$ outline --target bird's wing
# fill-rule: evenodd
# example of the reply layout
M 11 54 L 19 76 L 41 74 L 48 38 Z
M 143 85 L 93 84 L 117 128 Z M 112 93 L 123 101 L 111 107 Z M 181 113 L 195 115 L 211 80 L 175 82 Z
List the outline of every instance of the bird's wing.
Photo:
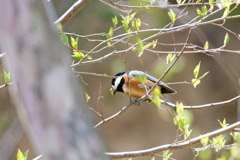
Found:
M 141 71 L 135 70 L 133 70 L 129 72 L 129 75 L 132 76 L 139 75 L 143 76 L 146 75 L 147 80 L 151 81 L 155 83 L 159 80 L 158 79 L 152 76 L 148 75 L 148 74 Z M 161 81 L 157 84 L 161 87 L 161 92 L 162 94 L 171 93 L 177 93 L 175 90 L 168 86 L 164 83 Z

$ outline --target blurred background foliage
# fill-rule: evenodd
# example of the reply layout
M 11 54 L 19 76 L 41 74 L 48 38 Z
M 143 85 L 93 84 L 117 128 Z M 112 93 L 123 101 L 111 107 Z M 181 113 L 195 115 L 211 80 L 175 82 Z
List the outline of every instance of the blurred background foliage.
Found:
M 194 78 L 193 71 L 196 65 L 201 61 L 200 75 L 210 70 L 210 72 L 202 81 L 202 83 L 195 88 L 190 84 L 179 84 L 171 85 L 178 93 L 174 95 L 167 95 L 172 102 L 183 102 L 184 105 L 198 105 L 228 100 L 239 94 L 239 86 L 237 77 L 240 78 L 240 67 L 239 54 L 223 52 L 212 57 L 205 54 L 183 54 L 179 60 L 163 80 L 165 82 L 178 82 L 185 81 L 190 82 Z M 145 149 L 165 144 L 171 143 L 175 140 L 177 127 L 173 124 L 171 115 L 165 110 L 163 105 L 160 109 L 153 104 L 147 104 L 143 103 L 139 106 L 133 107 L 121 116 L 96 130 L 100 133 L 108 147 L 109 151 L 129 151 Z M 98 1 L 92 0 L 63 27 L 63 31 L 84 35 L 96 33 L 107 32 L 112 25 L 112 18 L 116 15 L 119 21 L 121 12 L 109 7 Z M 98 111 L 99 107 L 97 100 L 99 94 L 100 82 L 102 86 L 102 95 L 104 98 L 100 99 L 101 107 L 104 118 L 111 116 L 129 103 L 129 97 L 124 94 L 118 93 L 113 97 L 109 91 L 111 84 L 111 78 L 82 75 L 82 77 L 87 84 L 86 86 L 78 76 L 79 82 L 91 98 L 86 107 L 90 106 Z M 188 111 L 183 112 L 193 131 L 190 137 L 194 137 L 212 131 L 221 127 L 217 120 L 222 120 L 226 117 L 227 123 L 232 124 L 238 120 L 237 103 L 220 107 Z M 156 54 L 145 51 L 139 59 L 136 54 L 131 51 L 127 53 L 127 64 L 128 70 L 141 70 L 157 78 L 161 76 L 169 66 L 161 62 L 166 60 L 167 54 Z M 74 71 L 80 71 L 112 75 L 125 70 L 125 66 L 119 56 L 115 55 L 103 60 L 102 63 L 97 63 L 76 67 Z M 158 28 L 162 28 L 171 21 L 165 9 L 137 9 L 131 12 L 137 12 L 135 17 L 139 17 L 143 22 L 150 26 L 142 25 L 141 29 Z M 195 31 L 189 42 L 203 47 L 206 40 L 210 42 L 210 48 L 218 47 L 222 45 L 226 31 L 219 27 L 211 25 L 197 27 L 202 30 L 207 39 L 200 39 L 200 33 Z M 0 90 L 0 137 L 2 137 L 16 117 L 16 112 L 8 96 L 8 88 Z M 24 135 L 19 143 L 16 147 L 10 159 L 15 160 L 18 147 L 24 152 L 29 149 L 29 159 L 34 158 L 36 156 L 27 137 Z M 200 153 L 196 159 L 207 160 L 230 156 L 229 152 L 223 150 L 216 153 L 212 148 Z M 59 17 L 76 1 L 72 0 L 65 1 L 53 0 L 54 6 Z M 174 150 L 172 157 L 178 159 L 193 159 L 193 155 L 190 149 Z M 239 19 L 226 20 L 225 26 L 229 28 L 236 33 L 240 33 L 240 23 Z M 90 51 L 97 44 L 79 39 L 78 49 Z M 234 50 L 240 50 L 239 41 L 230 33 L 230 41 L 226 48 Z M 184 31 L 178 33 L 174 33 L 176 43 L 184 43 L 188 32 Z M 159 43 L 173 43 L 172 35 L 168 34 L 157 38 Z M 105 49 L 99 53 L 90 55 L 94 58 L 99 57 L 111 52 L 111 49 Z M 156 50 L 174 51 L 174 47 L 157 45 Z M 188 16 L 192 17 L 196 16 L 191 7 L 187 7 L 189 12 Z M 152 34 L 152 32 L 149 32 L 137 35 L 141 39 Z M 141 157 L 132 159 L 136 160 L 150 160 L 152 157 Z M 97 123 L 102 119 L 92 112 L 95 117 L 94 123 Z M 240 14 L 239 6 L 231 15 Z M 125 32 L 123 28 L 113 34 L 116 35 Z M 233 142 L 229 135 L 226 135 L 227 142 Z M 122 49 L 127 47 L 121 43 L 117 48 Z M 138 5 L 134 0 L 129 0 L 128 3 Z M 129 41 L 136 42 L 136 35 Z M 106 39 L 105 36 L 93 38 L 102 39 Z M 4 83 L 3 78 L 0 78 L 0 84 Z M 178 20 L 177 24 L 183 23 Z M 182 48 L 176 47 L 177 51 Z M 155 159 L 162 159 L 159 156 Z M 174 0 L 169 2 L 176 3 Z M 220 14 L 215 17 L 221 17 Z

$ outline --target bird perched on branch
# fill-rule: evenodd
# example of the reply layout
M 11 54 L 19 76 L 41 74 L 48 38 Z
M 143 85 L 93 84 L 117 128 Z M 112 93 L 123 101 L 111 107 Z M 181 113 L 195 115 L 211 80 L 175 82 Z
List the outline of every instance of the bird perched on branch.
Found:
M 130 89 L 131 86 L 131 96 L 138 99 L 147 94 L 147 93 L 154 85 L 158 80 L 158 79 L 147 74 L 141 71 L 133 70 L 128 72 L 128 77 L 126 72 L 120 72 L 115 75 L 116 77 L 112 79 L 112 84 L 113 94 L 115 94 L 117 92 L 123 92 L 129 95 Z M 163 94 L 171 94 L 178 93 L 173 89 L 171 88 L 161 81 L 160 81 L 157 86 L 160 88 L 161 94 L 163 97 L 171 103 L 172 103 L 169 99 L 164 96 Z M 142 83 L 136 78 L 140 76 L 142 77 L 146 77 L 144 83 Z M 146 101 L 150 103 L 152 99 L 148 99 L 144 101 Z M 154 94 L 150 94 L 151 97 Z M 130 79 L 130 84 L 129 82 Z

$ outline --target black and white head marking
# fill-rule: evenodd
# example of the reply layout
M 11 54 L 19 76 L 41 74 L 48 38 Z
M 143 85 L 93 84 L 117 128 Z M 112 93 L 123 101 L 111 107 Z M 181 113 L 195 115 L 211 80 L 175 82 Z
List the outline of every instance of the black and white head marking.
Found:
M 126 73 L 124 72 L 120 72 L 114 76 L 116 76 L 116 78 L 113 78 L 112 81 L 112 87 L 114 91 L 115 94 L 117 91 L 120 92 L 124 92 L 122 86 L 123 88 L 123 86 L 125 82 L 123 77 L 122 76 Z

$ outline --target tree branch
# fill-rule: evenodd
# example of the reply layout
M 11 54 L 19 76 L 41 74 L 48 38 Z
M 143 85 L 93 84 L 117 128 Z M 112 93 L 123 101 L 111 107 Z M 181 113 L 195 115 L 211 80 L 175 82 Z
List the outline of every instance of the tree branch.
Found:
M 14 84 L 14 82 L 10 82 L 12 83 L 5 84 L 0 86 L 0 90 L 1 89 L 8 87 L 10 85 Z
M 79 0 L 71 6 L 56 22 L 55 20 L 55 24 L 60 23 L 62 26 L 66 24 L 74 15 L 88 3 L 92 0 Z
M 228 126 L 214 131 L 197 137 L 191 139 L 183 142 L 172 144 L 167 144 L 160 146 L 144 150 L 137 151 L 123 152 L 107 152 L 106 155 L 110 156 L 110 157 L 115 159 L 120 158 L 127 158 L 143 156 L 150 156 L 162 151 L 169 150 L 173 150 L 187 148 L 191 147 L 194 144 L 196 144 L 200 142 L 203 137 L 209 136 L 209 138 L 212 138 L 217 136 L 221 134 L 232 132 L 235 130 L 233 129 L 240 125 L 240 121 Z
M 238 96 L 233 98 L 229 100 L 221 102 L 207 104 L 195 106 L 183 106 L 184 109 L 189 110 L 196 109 L 200 109 L 212 107 L 217 107 L 232 103 L 233 103 L 239 99 L 240 99 L 240 95 Z M 135 104 L 134 102 L 130 102 L 129 104 L 124 107 L 119 111 L 115 114 L 110 117 L 103 120 L 93 127 L 95 128 L 99 127 L 108 122 L 109 122 L 114 119 L 123 114 L 124 112 Z M 162 104 L 164 104 L 172 108 L 176 108 L 176 105 L 163 100 L 160 100 Z M 137 100 L 136 99 L 136 103 L 138 103 L 142 101 L 146 98 L 146 95 L 141 98 Z M 98 76 L 100 76 L 99 74 Z
M 220 102 L 213 103 L 201 105 L 193 106 L 183 106 L 183 108 L 187 110 L 198 109 L 202 109 L 212 107 L 217 107 L 232 103 L 233 103 L 239 99 L 240 99 L 240 95 L 237 96 L 229 100 Z M 162 102 L 160 103 L 165 104 L 170 107 L 175 108 L 176 108 L 176 105 L 168 102 L 166 102 L 162 100 L 160 101 Z
M 115 114 L 110 117 L 103 120 L 93 127 L 95 128 L 99 127 L 108 122 L 118 117 L 123 114 L 126 110 L 135 105 L 135 103 L 134 102 L 130 102 L 129 104 L 124 107 L 119 111 Z M 145 96 L 144 96 L 136 101 L 138 102 L 138 103 L 144 100 L 145 98 Z

